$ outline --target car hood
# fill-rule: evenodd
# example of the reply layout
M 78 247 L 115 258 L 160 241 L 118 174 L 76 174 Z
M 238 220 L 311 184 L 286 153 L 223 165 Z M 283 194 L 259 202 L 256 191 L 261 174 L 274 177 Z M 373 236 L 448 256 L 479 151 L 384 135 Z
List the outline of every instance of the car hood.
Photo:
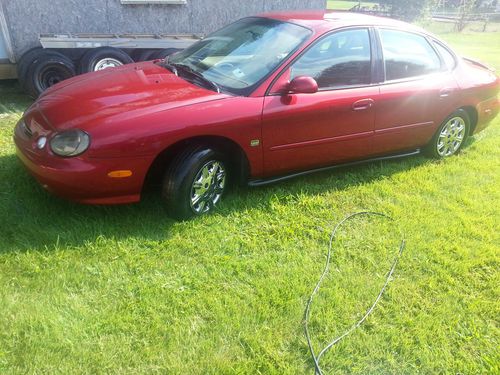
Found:
M 135 117 L 143 117 L 152 113 L 156 113 L 183 106 L 187 106 L 203 102 L 222 99 L 231 96 L 206 89 L 192 84 L 177 76 L 170 71 L 152 62 L 143 62 L 81 75 L 62 82 L 50 88 L 35 102 L 35 106 L 43 115 L 49 126 L 55 130 L 62 130 L 72 128 L 80 128 L 84 130 L 91 130 L 96 126 L 101 126 L 116 116 L 123 118 L 124 113 L 128 118 Z

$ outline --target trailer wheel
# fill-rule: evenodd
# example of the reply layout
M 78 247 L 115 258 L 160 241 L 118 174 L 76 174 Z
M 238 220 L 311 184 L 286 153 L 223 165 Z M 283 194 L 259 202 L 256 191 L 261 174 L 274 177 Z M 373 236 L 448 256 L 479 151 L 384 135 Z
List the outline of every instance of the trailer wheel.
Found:
M 150 56 L 150 59 L 164 59 L 170 55 L 176 52 L 180 51 L 180 49 L 174 48 L 168 48 L 166 49 L 165 49 L 157 51 Z
M 100 48 L 90 49 L 81 57 L 78 69 L 79 74 L 106 69 L 119 66 L 133 62 L 132 58 L 128 54 L 121 50 L 113 47 L 98 47 Z
M 151 60 L 153 59 L 151 56 L 159 51 L 156 49 L 137 49 L 132 53 L 132 57 L 135 62 L 139 62 Z
M 20 84 L 23 89 L 26 80 L 26 76 L 29 68 L 32 62 L 36 59 L 43 49 L 44 48 L 40 47 L 35 47 L 30 49 L 23 54 L 20 59 L 17 65 L 17 72 L 18 80 Z
M 48 88 L 64 80 L 75 76 L 75 68 L 72 60 L 60 53 L 53 51 L 43 50 L 31 64 L 28 69 L 24 86 L 24 88 L 31 97 L 36 98 L 44 91 Z

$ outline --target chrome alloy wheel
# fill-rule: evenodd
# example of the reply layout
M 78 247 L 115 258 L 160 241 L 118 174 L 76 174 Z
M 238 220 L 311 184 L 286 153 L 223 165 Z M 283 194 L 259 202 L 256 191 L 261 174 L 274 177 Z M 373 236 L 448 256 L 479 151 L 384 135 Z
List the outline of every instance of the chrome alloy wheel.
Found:
M 454 117 L 449 119 L 440 132 L 437 144 L 437 153 L 442 157 L 446 157 L 454 154 L 460 147 L 465 137 L 465 133 L 466 129 L 465 121 L 460 117 Z
M 224 165 L 220 161 L 211 160 L 204 165 L 199 171 L 195 178 L 191 188 L 190 203 L 191 208 L 195 213 L 200 214 L 207 212 L 220 201 L 224 190 L 226 179 L 226 173 Z
M 94 71 L 104 70 L 104 69 L 121 66 L 124 64 L 122 62 L 116 59 L 112 58 L 106 58 L 100 60 L 95 64 Z

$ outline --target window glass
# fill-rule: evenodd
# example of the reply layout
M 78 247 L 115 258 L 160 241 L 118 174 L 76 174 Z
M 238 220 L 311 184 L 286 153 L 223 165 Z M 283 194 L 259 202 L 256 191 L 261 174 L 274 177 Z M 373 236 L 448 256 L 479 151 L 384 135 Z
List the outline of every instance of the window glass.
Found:
M 180 67 L 185 66 L 226 90 L 238 94 L 247 95 L 253 88 L 258 83 L 275 69 L 309 37 L 311 33 L 309 29 L 293 24 L 276 20 L 264 18 L 250 17 L 238 21 L 210 35 L 204 39 L 169 57 L 169 64 L 180 64 L 179 71 L 183 71 Z
M 293 65 L 291 71 L 291 77 L 292 79 L 298 76 L 309 76 L 314 78 L 317 82 L 320 89 L 369 84 L 371 75 L 371 54 L 369 33 L 367 29 L 357 29 L 337 32 L 320 40 L 302 55 Z
M 447 68 L 450 70 L 454 68 L 456 64 L 456 63 L 454 56 L 450 53 L 451 52 L 439 43 L 434 41 L 434 45 L 443 59 Z
M 435 72 L 440 70 L 441 64 L 439 57 L 425 38 L 419 35 L 402 31 L 381 29 L 380 33 L 385 63 L 386 80 L 392 80 L 418 76 Z

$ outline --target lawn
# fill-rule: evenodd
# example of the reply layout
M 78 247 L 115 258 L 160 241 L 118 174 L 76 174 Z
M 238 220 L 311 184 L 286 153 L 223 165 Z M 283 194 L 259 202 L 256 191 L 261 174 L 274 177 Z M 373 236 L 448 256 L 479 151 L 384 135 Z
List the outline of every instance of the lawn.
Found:
M 328 0 L 327 3 L 327 9 L 340 10 L 348 10 L 359 4 L 359 2 L 357 1 L 341 0 Z M 362 7 L 366 7 L 370 8 L 372 7 L 377 3 L 369 2 L 363 2 L 362 0 L 361 5 Z
M 461 154 L 446 161 L 433 161 L 419 156 L 397 161 L 380 162 L 302 178 L 263 188 L 245 188 L 231 194 L 216 214 L 178 224 L 167 217 L 159 199 L 150 192 L 140 204 L 109 207 L 80 206 L 49 195 L 25 172 L 15 155 L 12 139 L 14 125 L 30 102 L 12 82 L 0 84 L 0 373 L 232 374 L 313 374 L 302 327 L 304 305 L 323 267 L 330 229 L 345 215 L 360 210 L 380 211 L 395 217 L 397 227 L 382 219 L 357 218 L 342 230 L 329 274 L 313 305 L 311 327 L 317 349 L 360 317 L 378 293 L 397 250 L 401 229 L 408 243 L 387 291 L 367 322 L 321 360 L 328 373 L 420 374 L 443 373 L 500 373 L 499 343 L 500 145 L 500 117 L 485 131 L 471 139 Z M 500 34 L 448 34 L 442 36 L 460 51 L 500 68 Z

